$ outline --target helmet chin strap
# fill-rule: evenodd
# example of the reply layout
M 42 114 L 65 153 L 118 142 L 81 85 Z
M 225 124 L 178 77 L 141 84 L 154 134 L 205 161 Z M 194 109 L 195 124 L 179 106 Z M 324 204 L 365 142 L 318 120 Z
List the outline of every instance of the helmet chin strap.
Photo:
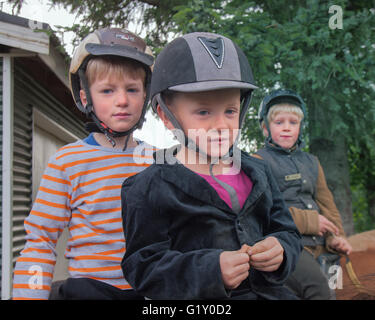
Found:
M 126 136 L 125 141 L 123 149 L 123 151 L 125 151 L 132 132 L 136 130 L 138 126 L 136 126 L 129 130 L 125 132 L 120 132 L 114 131 L 105 125 L 105 123 L 99 120 L 94 112 L 92 111 L 90 115 L 94 122 L 89 124 L 90 125 L 85 127 L 91 132 L 96 132 L 103 133 L 107 139 L 112 145 L 112 147 L 116 147 L 116 143 L 115 138 Z
M 236 156 L 233 151 L 236 147 L 240 138 L 240 134 L 238 134 L 233 144 L 229 149 L 227 153 L 222 156 L 214 157 L 210 157 L 211 161 L 209 165 L 209 172 L 211 177 L 221 186 L 227 191 L 230 197 L 231 202 L 232 206 L 232 210 L 237 213 L 241 210 L 236 190 L 230 185 L 222 181 L 216 177 L 213 173 L 213 167 L 217 162 L 231 159 L 234 166 L 239 164 L 238 163 Z M 185 135 L 183 129 L 173 114 L 166 105 L 160 95 L 158 93 L 155 97 L 158 103 L 163 111 L 176 129 L 180 130 L 182 136 L 174 133 L 175 136 L 180 143 L 186 147 L 206 157 L 208 157 L 207 153 L 200 149 L 194 141 Z M 244 110 L 240 117 L 239 122 L 239 127 L 241 128 L 244 121 L 245 115 L 250 103 L 251 98 L 249 93 L 244 100 L 243 106 Z
M 240 134 L 237 135 L 236 139 L 233 144 L 225 155 L 221 156 L 215 157 L 208 156 L 206 152 L 200 149 L 198 145 L 184 133 L 184 131 L 182 127 L 173 114 L 169 109 L 163 100 L 160 93 L 155 96 L 156 101 L 160 106 L 162 110 L 167 116 L 176 130 L 177 128 L 182 134 L 182 136 L 174 133 L 175 136 L 180 143 L 186 147 L 206 157 L 210 157 L 212 161 L 211 160 L 211 164 L 216 164 L 220 160 L 225 160 L 230 159 L 233 155 L 233 149 L 238 143 L 240 136 Z M 241 129 L 244 121 L 245 115 L 249 107 L 251 99 L 251 92 L 245 98 L 243 103 L 242 110 L 239 121 L 239 128 Z
M 215 163 L 219 160 L 225 157 L 226 155 L 219 157 L 210 157 L 206 152 L 199 148 L 199 146 L 191 139 L 185 134 L 183 129 L 182 127 L 174 115 L 169 109 L 165 103 L 164 102 L 160 94 L 157 94 L 155 97 L 162 110 L 167 116 L 168 118 L 171 122 L 175 129 L 179 130 L 178 131 L 172 130 L 173 133 L 177 140 L 188 149 L 192 150 L 205 157 L 209 157 L 212 159 L 214 159 L 213 163 Z M 230 152 L 229 150 L 227 154 Z

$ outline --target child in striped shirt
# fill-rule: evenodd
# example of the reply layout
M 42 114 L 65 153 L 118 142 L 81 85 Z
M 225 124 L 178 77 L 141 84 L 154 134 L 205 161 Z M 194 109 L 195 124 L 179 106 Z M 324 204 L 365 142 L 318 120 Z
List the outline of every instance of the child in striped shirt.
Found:
M 17 261 L 14 273 L 13 290 L 13 299 L 50 299 L 51 284 L 56 260 L 56 243 L 64 228 L 68 228 L 69 236 L 65 256 L 69 261 L 69 277 L 60 287 L 54 298 L 61 299 L 131 299 L 140 298 L 124 278 L 120 263 L 125 251 L 125 242 L 121 214 L 120 190 L 124 179 L 148 167 L 153 158 L 134 152 L 141 143 L 133 139 L 133 131 L 142 126 L 148 99 L 148 91 L 151 75 L 152 55 L 142 39 L 124 29 L 107 28 L 97 30 L 87 36 L 77 48 L 73 56 L 69 73 L 72 93 L 78 108 L 94 121 L 88 127 L 91 132 L 87 138 L 63 147 L 51 158 L 42 178 L 38 194 L 29 216 L 25 219 L 26 245 Z

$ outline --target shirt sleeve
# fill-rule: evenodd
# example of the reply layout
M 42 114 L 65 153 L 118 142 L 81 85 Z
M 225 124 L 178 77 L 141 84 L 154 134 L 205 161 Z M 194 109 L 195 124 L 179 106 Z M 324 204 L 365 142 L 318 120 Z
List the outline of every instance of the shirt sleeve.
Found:
M 290 207 L 289 210 L 298 229 L 301 234 L 313 235 L 317 235 L 319 232 L 319 212 L 315 210 L 309 210 L 301 209 L 294 207 Z
M 337 208 L 332 194 L 327 185 L 323 169 L 318 161 L 319 166 L 318 167 L 318 176 L 316 190 L 316 202 L 320 210 L 322 215 L 332 222 L 339 230 L 339 235 L 345 237 L 345 233 L 343 227 L 341 216 Z M 326 247 L 329 251 L 329 244 L 333 237 L 332 235 L 327 235 L 326 240 Z
M 126 279 L 138 293 L 152 299 L 208 299 L 228 297 L 221 276 L 219 257 L 222 250 L 216 249 L 203 249 L 186 252 L 181 252 L 172 248 L 168 228 L 170 224 L 168 214 L 162 210 L 156 200 L 151 199 L 150 193 L 153 199 L 161 199 L 162 195 L 157 191 L 161 189 L 160 186 L 152 188 L 153 192 L 148 192 L 142 180 L 131 186 L 132 177 L 126 180 L 122 189 L 122 211 L 126 244 L 126 252 L 121 265 Z
M 26 242 L 25 246 L 17 260 L 14 272 L 13 285 L 13 299 L 48 299 L 50 291 L 54 268 L 56 261 L 56 252 L 55 248 L 60 235 L 68 224 L 71 216 L 70 203 L 71 186 L 69 181 L 65 174 L 64 168 L 56 163 L 56 159 L 52 158 L 49 163 L 42 177 L 39 189 L 31 211 L 28 217 L 24 220 L 24 225 L 26 233 Z

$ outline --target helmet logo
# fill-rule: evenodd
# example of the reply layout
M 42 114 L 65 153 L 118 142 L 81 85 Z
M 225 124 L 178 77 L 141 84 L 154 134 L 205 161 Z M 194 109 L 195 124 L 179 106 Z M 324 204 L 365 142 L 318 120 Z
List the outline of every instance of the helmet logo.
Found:
M 120 34 L 115 34 L 115 37 L 118 39 L 126 40 L 131 41 L 133 41 L 134 43 L 135 39 L 134 37 L 130 35 Z
M 217 68 L 221 69 L 223 64 L 224 58 L 224 42 L 222 38 L 214 38 L 198 37 L 198 39 L 202 44 L 214 62 L 217 67 Z

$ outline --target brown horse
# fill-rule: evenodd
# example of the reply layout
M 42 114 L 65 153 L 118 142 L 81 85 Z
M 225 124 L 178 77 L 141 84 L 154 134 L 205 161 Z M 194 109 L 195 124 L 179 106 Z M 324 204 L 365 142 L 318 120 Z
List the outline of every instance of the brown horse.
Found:
M 353 248 L 353 252 L 349 256 L 352 268 L 350 268 L 350 264 L 347 265 L 347 260 L 345 256 L 340 259 L 340 263 L 342 270 L 342 289 L 336 289 L 336 298 L 339 300 L 375 300 L 375 230 L 369 231 L 357 234 L 350 237 L 348 239 Z

